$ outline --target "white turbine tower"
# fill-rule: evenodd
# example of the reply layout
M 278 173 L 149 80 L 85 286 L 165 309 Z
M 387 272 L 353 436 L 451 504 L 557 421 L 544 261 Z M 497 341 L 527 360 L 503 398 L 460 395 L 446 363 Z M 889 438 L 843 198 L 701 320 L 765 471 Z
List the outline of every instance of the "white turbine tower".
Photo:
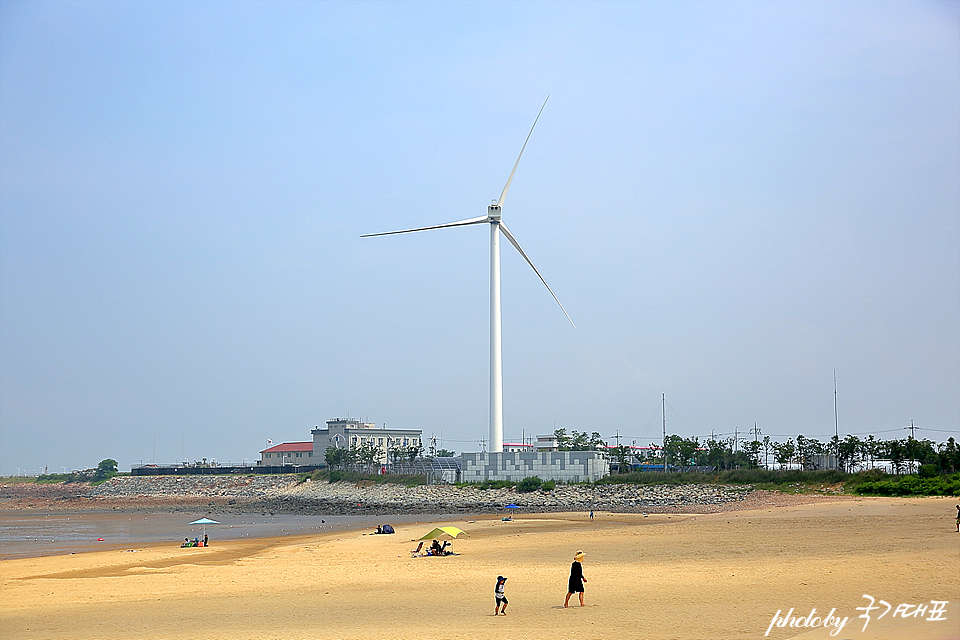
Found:
M 571 324 L 576 327 L 557 297 L 501 219 L 501 209 L 523 152 L 549 97 L 548 95 L 530 130 L 508 179 L 498 200 L 487 207 L 487 215 L 438 225 L 404 230 L 364 235 L 360 237 L 370 237 L 414 232 L 428 230 L 488 223 L 491 231 L 490 238 L 490 411 L 489 415 L 490 431 L 490 452 L 502 452 L 503 438 L 502 363 L 500 273 L 500 232 L 504 235 L 536 273 L 556 301 Z

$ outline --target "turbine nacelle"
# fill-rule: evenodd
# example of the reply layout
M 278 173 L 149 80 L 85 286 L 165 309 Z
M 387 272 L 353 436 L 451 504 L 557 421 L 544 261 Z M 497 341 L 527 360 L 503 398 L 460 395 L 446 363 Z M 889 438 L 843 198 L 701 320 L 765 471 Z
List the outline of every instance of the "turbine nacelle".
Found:
M 501 218 L 501 208 L 499 204 L 492 204 L 488 206 L 488 218 L 491 222 L 495 221 L 499 221 Z

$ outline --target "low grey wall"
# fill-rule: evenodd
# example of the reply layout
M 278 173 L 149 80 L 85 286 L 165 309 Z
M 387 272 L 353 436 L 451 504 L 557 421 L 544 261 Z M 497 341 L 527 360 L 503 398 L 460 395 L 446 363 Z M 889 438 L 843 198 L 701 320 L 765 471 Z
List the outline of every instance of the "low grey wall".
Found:
M 556 452 L 541 452 L 463 453 L 461 457 L 461 481 L 473 483 L 487 480 L 515 482 L 535 475 L 543 480 L 553 480 L 567 483 L 594 481 L 609 474 L 609 464 L 602 453 L 593 451 L 558 451 Z

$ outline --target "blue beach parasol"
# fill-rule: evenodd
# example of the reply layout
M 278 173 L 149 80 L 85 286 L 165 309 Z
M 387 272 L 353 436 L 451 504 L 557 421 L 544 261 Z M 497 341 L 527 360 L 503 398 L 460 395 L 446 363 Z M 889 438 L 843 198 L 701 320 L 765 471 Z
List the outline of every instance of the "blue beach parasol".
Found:
M 213 520 L 205 517 L 200 519 L 199 519 L 189 523 L 191 525 L 195 525 L 199 524 L 203 526 L 203 534 L 205 537 L 205 524 L 219 524 L 219 522 Z

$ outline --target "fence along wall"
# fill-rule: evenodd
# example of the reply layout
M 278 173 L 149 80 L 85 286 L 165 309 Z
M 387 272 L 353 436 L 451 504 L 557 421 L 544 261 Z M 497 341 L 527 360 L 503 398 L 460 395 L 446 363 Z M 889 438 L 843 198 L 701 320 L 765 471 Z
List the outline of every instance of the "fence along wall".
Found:
M 210 466 L 189 467 L 183 466 L 168 466 L 132 467 L 131 476 L 185 475 L 222 475 L 237 474 L 242 475 L 259 474 L 291 474 L 311 472 L 326 467 L 319 465 L 289 465 L 219 466 L 214 467 Z
M 462 481 L 473 483 L 489 480 L 515 482 L 527 477 L 536 476 L 544 480 L 553 480 L 563 482 L 577 482 L 594 481 L 609 474 L 609 464 L 602 453 L 594 451 L 556 451 L 554 452 L 543 452 L 463 453 L 461 457 Z

